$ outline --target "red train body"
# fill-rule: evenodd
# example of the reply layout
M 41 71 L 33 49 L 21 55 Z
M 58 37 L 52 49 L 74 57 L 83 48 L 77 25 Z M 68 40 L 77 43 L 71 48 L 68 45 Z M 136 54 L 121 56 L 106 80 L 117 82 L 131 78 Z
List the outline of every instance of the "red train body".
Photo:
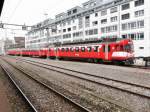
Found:
M 127 63 L 132 64 L 133 62 L 134 57 L 133 44 L 132 40 L 128 39 L 119 39 L 113 38 L 111 39 L 105 39 L 100 43 L 83 44 L 77 45 L 68 45 L 59 47 L 55 47 L 38 50 L 11 50 L 6 54 L 13 55 L 32 56 L 41 57 L 45 57 L 61 59 L 76 59 L 87 60 L 91 62 L 106 62 L 123 63 Z

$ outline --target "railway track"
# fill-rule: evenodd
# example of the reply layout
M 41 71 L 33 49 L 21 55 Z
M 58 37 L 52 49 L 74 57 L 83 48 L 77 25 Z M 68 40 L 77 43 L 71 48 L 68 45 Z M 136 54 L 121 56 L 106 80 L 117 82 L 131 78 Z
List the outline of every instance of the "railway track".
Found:
M 23 70 L 23 68 L 19 67 L 16 66 L 10 63 L 4 59 L 2 60 L 4 61 L 8 64 L 12 66 L 14 68 L 19 71 L 32 80 L 33 80 L 44 87 L 53 92 L 65 100 L 72 105 L 76 107 L 75 108 L 79 109 L 79 111 L 84 112 L 93 112 L 90 110 L 86 107 L 85 107 L 78 103 L 74 101 L 68 97 L 64 95 L 58 91 L 46 84 L 41 81 L 38 80 L 31 76 L 31 74 Z M 1 62 L 1 65 L 4 70 L 7 74 L 18 89 L 21 93 L 25 99 L 31 107 L 32 108 L 34 112 L 38 112 L 38 109 L 36 107 L 32 102 L 22 90 L 16 82 L 12 77 L 13 73 L 9 72 L 9 70 L 5 68 L 5 67 Z
M 92 84 L 92 83 L 97 85 L 106 87 L 114 89 L 114 91 L 122 91 L 123 94 L 128 94 L 132 96 L 136 96 L 136 98 L 141 99 L 141 97 L 144 101 L 143 104 L 149 105 L 150 94 L 149 96 L 150 91 L 149 87 L 146 87 L 142 85 L 139 85 L 132 83 L 131 84 L 123 81 L 119 81 L 119 83 L 117 83 L 115 82 L 119 80 L 116 80 L 105 77 L 97 76 L 90 74 L 85 73 L 74 70 L 67 69 L 63 67 L 55 66 L 48 63 L 48 64 L 38 61 L 34 61 L 34 60 L 18 58 L 15 62 L 19 65 L 23 64 L 22 62 L 28 63 L 29 64 L 34 65 L 40 68 L 44 68 L 51 71 L 58 72 L 60 74 L 72 77 L 73 78 L 79 79 L 87 82 L 88 84 L 88 82 Z M 106 97 L 102 97 L 100 96 L 98 97 L 110 103 L 111 103 L 130 111 L 137 112 L 137 107 L 135 106 L 133 102 L 132 106 L 125 106 L 131 103 L 126 103 L 126 104 L 112 100 Z M 150 111 L 145 111 L 145 109 L 148 110 L 150 109 L 146 106 L 144 106 L 142 110 L 142 111 L 140 110 L 139 112 L 148 112 Z M 32 70 L 32 69 L 28 71 L 31 71 L 33 73 L 36 71 Z M 111 80 L 106 80 L 106 79 L 110 79 Z M 136 102 L 136 100 L 135 105 L 137 101 L 138 103 L 138 99 Z M 94 92 L 93 95 L 95 94 L 96 95 Z M 111 81 L 112 80 L 114 81 Z M 132 97 L 131 98 L 132 100 Z M 141 103 L 141 100 L 140 101 Z M 144 108 L 144 111 L 143 110 Z
M 39 112 L 37 110 L 32 103 L 28 98 L 26 95 L 18 85 L 12 77 L 11 78 L 12 73 L 10 73 L 1 63 L 0 65 L 1 67 L 9 78 L 10 78 L 11 81 L 15 86 L 22 96 L 27 103 L 30 107 L 33 112 Z
M 27 63 L 37 66 L 50 70 L 64 74 L 69 76 L 78 78 L 83 80 L 90 81 L 90 82 L 102 85 L 116 89 L 118 89 L 125 92 L 136 95 L 146 98 L 150 99 L 150 87 L 141 85 L 137 85 L 136 83 L 131 83 L 123 81 L 113 79 L 101 76 L 99 76 L 95 75 L 82 72 L 73 70 L 71 69 L 64 68 L 57 66 L 52 65 L 43 63 L 41 62 L 33 61 L 25 59 L 21 59 L 21 60 L 19 58 L 19 61 L 22 61 L 26 63 Z

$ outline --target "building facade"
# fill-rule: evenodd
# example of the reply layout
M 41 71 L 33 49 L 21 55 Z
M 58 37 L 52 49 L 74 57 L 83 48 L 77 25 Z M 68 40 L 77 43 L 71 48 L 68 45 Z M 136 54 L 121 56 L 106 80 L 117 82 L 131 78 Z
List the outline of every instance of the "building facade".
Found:
M 7 38 L 6 38 L 4 42 L 4 51 L 6 54 L 8 50 L 11 49 L 11 45 L 14 44 L 13 40 L 11 40 Z
M 0 55 L 4 54 L 4 40 L 0 40 Z
M 62 43 L 77 42 L 84 41 L 97 40 L 103 38 L 116 38 L 114 37 L 123 38 L 130 38 L 132 39 L 134 43 L 135 55 L 137 57 L 149 57 L 150 55 L 150 0 L 91 0 L 82 4 L 82 7 L 77 6 L 55 16 L 55 19 L 49 19 L 35 25 L 32 28 L 26 35 L 26 45 L 25 43 L 26 48 L 33 49 L 38 49 L 46 47 L 54 43 L 59 43 L 64 44 Z

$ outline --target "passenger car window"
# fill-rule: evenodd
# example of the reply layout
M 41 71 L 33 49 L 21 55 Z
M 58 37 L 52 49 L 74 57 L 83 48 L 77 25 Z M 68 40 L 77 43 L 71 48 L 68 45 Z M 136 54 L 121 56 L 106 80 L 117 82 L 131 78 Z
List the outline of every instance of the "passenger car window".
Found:
M 92 47 L 87 47 L 88 52 L 91 52 L 92 51 Z
M 85 52 L 85 47 L 81 47 L 81 51 L 84 52 Z
M 79 47 L 76 47 L 75 50 L 77 52 L 79 52 Z
M 70 51 L 73 52 L 74 50 L 73 46 L 72 48 L 71 46 Z
M 64 52 L 66 50 L 63 48 L 61 48 L 61 51 Z
M 69 48 L 66 48 L 66 52 L 70 51 L 69 50 Z
M 98 48 L 100 48 L 98 46 L 94 46 L 94 52 L 98 52 Z

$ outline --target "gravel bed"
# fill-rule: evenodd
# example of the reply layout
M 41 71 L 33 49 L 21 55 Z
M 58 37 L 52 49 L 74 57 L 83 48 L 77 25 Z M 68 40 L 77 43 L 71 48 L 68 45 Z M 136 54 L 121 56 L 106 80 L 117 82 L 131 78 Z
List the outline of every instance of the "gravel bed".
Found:
M 7 97 L 7 99 L 9 103 L 10 111 L 13 112 L 31 112 L 31 108 L 29 108 L 29 107 L 24 100 L 22 96 L 16 88 L 12 83 L 9 78 L 5 75 L 1 67 L 0 68 L 0 80 L 3 84 L 5 89 L 5 93 Z M 5 112 L 2 110 L 0 110 L 1 112 Z
M 38 111 L 43 112 L 80 112 L 81 110 L 73 105 L 69 103 L 61 97 L 60 97 L 53 92 L 48 89 L 45 88 L 39 84 L 34 82 L 34 81 L 30 79 L 14 69 L 10 65 L 6 64 L 7 68 L 13 73 L 13 77 L 25 92 L 28 96 L 34 103 L 34 104 L 38 110 Z
M 59 61 L 49 60 L 33 58 L 22 58 L 25 59 L 29 59 L 39 61 L 43 63 L 50 64 L 56 66 L 63 67 L 74 70 L 82 72 L 89 73 L 95 75 L 102 76 L 118 80 L 123 81 L 129 82 L 130 83 L 134 83 L 136 84 L 145 86 L 150 87 L 150 69 L 143 70 L 143 69 L 134 68 L 124 67 L 112 65 L 104 65 L 89 63 L 74 62 L 70 61 Z
M 58 75 L 60 74 L 52 72 L 52 74 L 51 73 L 51 72 L 44 69 L 40 68 L 34 68 L 34 67 L 30 65 L 25 63 L 21 63 L 21 64 L 18 62 L 16 63 L 24 66 L 22 67 L 26 67 L 27 68 L 26 71 L 30 68 L 35 71 L 31 73 L 36 77 L 37 77 L 37 75 L 38 74 L 34 75 L 36 70 L 37 73 L 39 73 L 46 78 L 46 79 L 42 81 L 47 82 L 48 82 L 48 84 L 52 86 L 56 89 L 62 92 L 67 95 L 73 99 L 77 101 L 86 107 L 87 107 L 94 112 L 130 112 L 127 109 L 123 108 L 112 103 L 110 103 L 103 98 L 100 97 L 95 94 L 91 91 L 88 91 L 87 88 L 84 87 L 84 88 L 80 86 L 78 88 L 78 84 L 71 83 L 67 81 L 66 82 L 66 83 L 63 81 L 67 79 L 59 80 L 59 77 L 53 77 Z M 49 76 L 50 73 L 52 76 L 52 77 L 49 77 L 47 81 L 47 79 L 45 76 L 46 75 L 45 72 L 49 73 L 47 75 Z M 81 83 L 84 83 L 82 80 Z M 41 76 L 40 79 L 42 79 Z M 69 77 L 67 80 L 69 79 L 70 81 Z
M 62 87 L 66 90 L 68 90 L 71 92 L 76 94 L 76 95 L 86 99 L 96 104 L 99 104 L 96 106 L 100 106 L 100 104 L 105 104 L 103 105 L 104 107 L 107 105 L 109 109 L 113 110 L 112 107 L 114 106 L 111 106 L 105 103 L 98 100 L 98 99 L 102 98 L 107 100 L 110 101 L 114 101 L 115 104 L 119 104 L 125 106 L 131 110 L 133 110 L 136 112 L 149 112 L 150 108 L 150 100 L 145 98 L 142 98 L 138 96 L 131 94 L 125 93 L 121 91 L 110 88 L 104 86 L 91 83 L 81 80 L 67 76 L 54 72 L 50 72 L 49 70 L 43 69 L 39 67 L 34 67 L 29 64 L 24 63 L 23 65 L 27 68 L 27 69 L 32 68 L 32 70 L 36 71 L 36 73 L 40 75 L 40 77 L 44 78 L 44 79 L 49 81 L 49 82 L 53 83 L 58 86 L 61 87 Z M 95 97 L 91 97 L 93 96 L 97 96 L 97 98 Z M 89 93 L 87 94 L 82 94 L 84 93 Z M 120 111 L 122 112 L 124 110 Z M 115 107 L 116 109 L 116 106 Z
M 70 74 L 72 76 L 80 77 L 86 79 L 93 81 L 95 81 L 99 83 L 104 83 L 102 84 L 110 85 L 114 87 L 115 87 L 129 91 L 136 93 L 138 93 L 142 95 L 145 95 L 150 97 L 150 89 L 145 88 L 141 87 L 134 86 L 132 85 L 119 82 L 113 81 L 109 79 L 100 78 L 92 76 L 86 75 L 88 74 L 83 74 L 79 73 L 66 70 L 62 69 L 49 66 L 45 65 L 41 65 L 39 66 L 43 66 L 47 68 L 53 69 L 60 72 Z M 38 65 L 37 63 L 36 65 Z
M 76 95 L 86 99 L 96 104 L 104 104 L 103 106 L 105 107 L 105 105 L 108 109 L 110 111 L 109 109 L 114 110 L 110 107 L 114 107 L 112 106 L 108 106 L 108 104 L 104 103 L 106 101 L 102 101 L 102 102 L 99 100 L 98 99 L 102 98 L 108 100 L 109 102 L 109 98 L 111 101 L 114 100 L 114 103 L 118 103 L 117 102 L 122 105 L 126 105 L 126 107 L 137 112 L 149 112 L 150 108 L 150 101 L 147 99 L 139 97 L 135 95 L 123 93 L 120 91 L 109 88 L 91 83 L 81 80 L 62 75 L 54 72 L 50 72 L 49 70 L 43 69 L 39 67 L 34 68 L 34 67 L 28 64 L 24 63 L 24 67 L 26 66 L 27 69 L 32 68 L 32 70 L 36 71 L 40 76 L 41 77 L 58 86 L 62 88 L 76 94 Z M 69 67 L 72 66 L 76 66 L 74 67 L 80 66 L 76 64 L 78 64 L 79 63 L 70 62 Z M 132 74 L 130 73 L 134 72 L 129 70 L 129 71 L 126 72 L 129 72 L 131 76 Z M 62 67 L 63 66 L 58 64 L 60 64 L 59 61 L 57 65 Z M 97 96 L 97 100 L 93 97 L 91 96 Z M 121 69 L 122 70 L 117 70 L 120 72 L 123 70 Z M 55 65 L 57 61 L 54 61 Z M 63 65 L 66 67 L 68 67 L 69 66 Z M 89 93 L 87 94 L 82 94 L 84 93 Z M 71 63 L 72 63 L 74 64 L 72 65 Z M 140 73 L 141 75 L 143 74 L 141 73 Z M 92 64 L 95 65 L 97 64 Z M 70 85 L 72 86 L 67 86 Z M 76 91 L 79 90 L 81 91 Z M 66 61 L 65 63 L 67 63 Z M 51 62 L 50 64 L 52 64 Z M 81 64 L 80 62 L 79 64 Z M 98 106 L 100 105 L 96 105 Z

